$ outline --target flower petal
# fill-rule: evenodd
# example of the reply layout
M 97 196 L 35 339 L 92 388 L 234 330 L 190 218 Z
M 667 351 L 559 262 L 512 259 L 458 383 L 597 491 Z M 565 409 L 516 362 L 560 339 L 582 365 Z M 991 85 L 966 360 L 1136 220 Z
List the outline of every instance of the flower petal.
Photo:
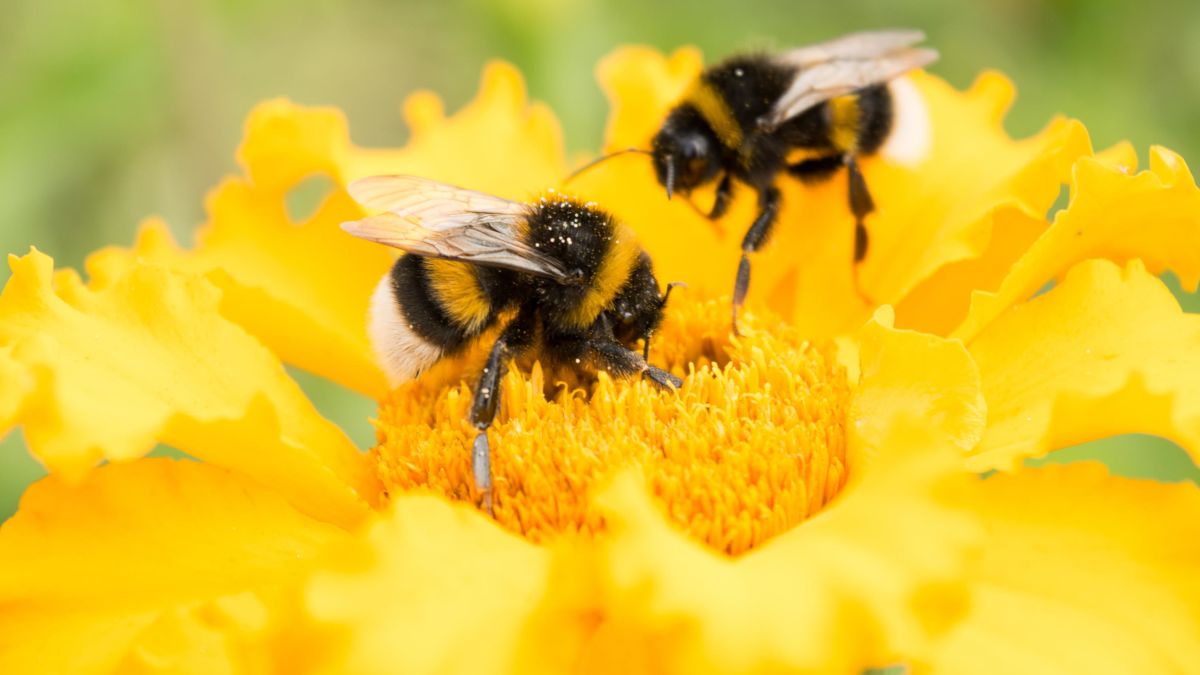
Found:
M 987 246 L 978 257 L 956 261 L 941 268 L 919 284 L 897 304 L 896 311 L 900 323 L 903 327 L 939 335 L 950 335 L 963 322 L 975 291 L 993 289 L 999 286 L 1015 262 L 1026 252 L 1049 226 L 1043 217 L 1032 215 L 1019 208 L 1006 207 L 998 209 L 990 216 L 990 229 Z
M 268 609 L 263 603 L 273 591 L 297 583 L 323 549 L 349 537 L 336 528 L 304 516 L 253 481 L 232 472 L 195 462 L 148 459 L 100 467 L 74 486 L 53 475 L 29 487 L 16 514 L 0 528 L 0 672 L 111 672 L 118 665 L 162 665 L 162 658 L 201 663 L 234 632 L 261 624 Z M 166 644 L 167 633 L 174 634 L 173 646 Z
M 880 156 L 863 161 L 865 176 L 880 211 L 867 219 L 872 248 L 859 273 L 869 303 L 856 292 L 852 261 L 853 223 L 847 204 L 845 176 L 809 186 L 783 177 L 784 207 L 770 244 L 755 258 L 751 299 L 763 302 L 801 327 L 805 333 L 818 336 L 850 332 L 865 321 L 877 302 L 897 303 L 923 280 L 948 263 L 983 255 L 993 231 L 992 214 L 1009 209 L 1040 215 L 1053 203 L 1075 157 L 1091 152 L 1086 132 L 1078 122 L 1057 119 L 1038 135 L 1015 143 L 1002 130 L 1003 113 L 1012 99 L 1012 86 L 999 74 L 987 73 L 967 92 L 957 92 L 935 76 L 917 72 L 897 84 L 921 129 L 909 129 L 909 136 L 931 132 L 926 149 L 915 155 L 889 144 Z M 754 197 L 745 189 L 736 189 L 730 214 L 715 224 L 700 216 L 682 197 L 668 201 L 645 157 L 630 155 L 605 163 L 584 174 L 571 187 L 604 205 L 632 225 L 655 260 L 661 278 L 686 281 L 698 288 L 727 294 L 731 290 L 743 235 L 755 212 Z M 610 151 L 632 146 L 646 148 L 668 111 L 703 66 L 695 50 L 681 50 L 669 58 L 644 48 L 623 48 L 603 60 L 597 73 L 613 107 L 606 148 Z
M 4 386 L 0 386 L 0 440 L 14 426 L 24 400 L 34 386 L 34 378 L 22 364 L 12 356 L 12 349 L 10 345 L 0 345 L 0 382 Z
M 1067 209 L 1057 215 L 1053 224 L 1011 269 L 997 289 L 973 294 L 969 315 L 953 334 L 968 340 L 979 334 L 989 323 L 1015 303 L 1032 296 L 1046 284 L 1065 273 L 1073 264 L 1091 258 L 1106 258 L 1120 263 L 1140 258 L 1155 275 L 1170 270 L 1176 272 L 1185 288 L 1194 290 L 1200 280 L 1200 191 L 1182 158 L 1166 149 L 1152 148 L 1150 169 L 1133 175 L 1120 166 L 1099 159 L 1083 158 L 1075 165 L 1072 186 L 1072 199 Z
M 971 612 L 948 637 L 933 663 L 935 672 L 992 674 L 1045 672 L 1101 674 L 1194 672 L 1200 656 L 1200 535 L 1200 490 L 1193 484 L 1171 485 L 1113 477 L 1099 464 L 1076 464 L 998 475 L 983 481 L 968 503 L 983 519 L 989 533 Z
M 51 259 L 36 251 L 22 258 L 10 257 L 12 276 L 0 297 L 0 342 L 35 376 L 36 384 L 26 395 L 20 417 L 31 451 L 53 471 L 75 482 L 100 460 L 127 460 L 142 456 L 160 441 L 215 464 L 237 469 L 278 490 L 306 512 L 346 526 L 363 517 L 376 486 L 363 457 L 337 427 L 320 416 L 272 353 L 216 311 L 220 293 L 204 280 L 183 276 L 156 266 L 136 265 L 104 291 L 75 291 L 72 306 L 54 294 Z
M 565 672 L 578 656 L 578 645 L 594 617 L 572 607 L 571 592 L 548 597 L 552 551 L 506 532 L 471 507 L 427 496 L 408 496 L 397 499 L 391 512 L 369 529 L 363 539 L 340 551 L 332 569 L 318 574 L 308 585 L 307 606 L 317 628 L 307 641 L 309 665 L 322 672 L 385 673 L 518 673 Z
M 239 154 L 246 176 L 226 179 L 208 199 L 209 222 L 198 232 L 195 250 L 181 251 L 161 223 L 149 221 L 131 250 L 107 249 L 88 261 L 94 279 L 109 265 L 126 265 L 131 257 L 160 261 L 206 275 L 225 292 L 221 312 L 250 331 L 287 362 L 377 398 L 387 389 L 366 337 L 365 323 L 371 291 L 395 257 L 387 248 L 350 237 L 338 228 L 340 223 L 363 215 L 341 187 L 355 178 L 373 174 L 412 173 L 516 198 L 526 198 L 556 183 L 565 171 L 559 125 L 545 106 L 527 103 L 520 75 L 508 64 L 494 63 L 486 68 L 478 97 L 450 119 L 444 117 L 439 99 L 428 93 L 415 94 L 405 103 L 405 114 L 412 131 L 410 142 L 402 149 L 380 150 L 353 146 L 342 113 L 330 108 L 305 108 L 280 99 L 260 104 L 250 115 Z M 305 222 L 293 222 L 286 209 L 287 193 L 312 175 L 328 176 L 337 186 Z
M 991 214 L 987 248 L 977 257 L 962 260 L 946 265 L 916 286 L 896 307 L 898 322 L 902 327 L 940 335 L 951 335 L 966 319 L 975 291 L 993 292 L 1000 287 L 1012 268 L 1042 236 L 1050 225 L 1040 214 L 1032 214 L 1021 208 L 1008 206 L 999 208 Z M 1126 174 L 1136 168 L 1136 153 L 1129 143 L 1121 143 L 1096 153 L 1094 160 Z
M 595 672 L 860 672 L 864 667 L 884 665 L 927 648 L 930 640 L 950 628 L 965 609 L 962 579 L 977 533 L 971 518 L 948 503 L 962 482 L 958 452 L 938 442 L 936 434 L 904 417 L 891 431 L 873 469 L 825 512 L 737 560 L 719 556 L 671 528 L 640 485 L 630 478 L 617 481 L 607 493 L 607 551 L 601 567 L 606 616 L 584 657 Z
M 987 416 L 987 406 L 982 393 L 978 368 L 961 342 L 918 332 L 893 329 L 894 315 L 889 307 L 882 307 L 859 333 L 860 377 L 852 413 L 855 431 L 860 441 L 869 448 L 879 448 L 897 418 L 905 414 L 924 420 L 963 452 L 973 448 L 983 435 Z
M 1040 216 L 1054 203 L 1075 159 L 1092 151 L 1089 137 L 1082 124 L 1075 120 L 1055 119 L 1035 136 L 1014 142 L 1003 130 L 1003 117 L 1014 96 L 1012 83 L 1000 73 L 988 72 L 980 76 L 969 90 L 960 93 L 938 78 L 921 72 L 910 78 L 928 107 L 934 143 L 925 159 L 909 167 L 881 162 L 870 187 L 881 212 L 867 221 L 876 255 L 869 254 L 862 270 L 862 285 L 869 296 L 881 301 L 898 300 L 947 263 L 980 256 L 986 249 L 988 229 L 993 227 L 989 215 L 998 209 L 1017 209 Z
M 1012 467 L 1021 459 L 1085 441 L 1117 434 L 1138 432 L 1159 435 L 1179 443 L 1197 459 L 1200 452 L 1200 316 L 1184 314 L 1169 290 L 1136 259 L 1123 270 L 1107 260 L 1081 263 L 1054 289 L 999 316 L 969 347 L 979 367 L 988 408 L 988 429 L 968 465 L 977 470 Z

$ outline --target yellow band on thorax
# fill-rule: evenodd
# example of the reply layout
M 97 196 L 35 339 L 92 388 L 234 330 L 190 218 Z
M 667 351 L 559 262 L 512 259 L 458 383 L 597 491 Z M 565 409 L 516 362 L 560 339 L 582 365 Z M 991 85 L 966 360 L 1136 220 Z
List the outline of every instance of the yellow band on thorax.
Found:
M 582 330 L 589 327 L 610 303 L 627 280 L 640 253 L 640 249 L 633 231 L 624 225 L 619 225 L 615 228 L 614 237 L 608 253 L 604 258 L 592 281 L 591 287 L 585 297 L 566 317 L 567 323 Z
M 718 91 L 710 84 L 701 78 L 697 78 L 687 91 L 684 100 L 696 107 L 723 143 L 730 148 L 739 148 L 743 138 L 742 130 L 728 104 Z

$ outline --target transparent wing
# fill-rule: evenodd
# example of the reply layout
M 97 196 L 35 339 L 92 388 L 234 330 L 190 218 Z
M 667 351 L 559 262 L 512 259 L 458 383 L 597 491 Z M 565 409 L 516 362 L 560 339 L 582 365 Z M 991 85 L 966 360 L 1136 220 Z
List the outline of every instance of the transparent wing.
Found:
M 367 177 L 354 181 L 346 188 L 353 199 L 370 210 L 387 211 L 406 217 L 410 216 L 420 219 L 426 228 L 436 230 L 453 228 L 464 222 L 472 222 L 475 216 L 483 214 L 522 219 L 527 211 L 524 204 L 481 192 L 461 188 L 421 177 L 397 175 Z
M 778 55 L 777 59 L 781 62 L 801 67 L 837 59 L 866 59 L 881 56 L 893 51 L 912 46 L 924 41 L 925 35 L 921 30 L 901 29 L 869 31 L 852 33 L 821 43 L 794 48 Z
M 827 100 L 893 79 L 911 70 L 926 66 L 938 59 L 938 53 L 931 49 L 911 47 L 924 36 L 919 31 L 884 31 L 848 35 L 823 44 L 793 50 L 776 57 L 781 61 L 798 68 L 795 79 L 760 124 L 769 130 Z
M 559 261 L 524 243 L 519 236 L 519 229 L 527 215 L 526 205 L 488 194 L 464 189 L 422 178 L 406 176 L 378 176 L 354 181 L 347 188 L 354 199 L 368 208 L 382 209 L 387 212 L 342 224 L 342 229 L 355 236 L 419 255 L 516 270 L 564 281 L 569 279 L 568 272 Z

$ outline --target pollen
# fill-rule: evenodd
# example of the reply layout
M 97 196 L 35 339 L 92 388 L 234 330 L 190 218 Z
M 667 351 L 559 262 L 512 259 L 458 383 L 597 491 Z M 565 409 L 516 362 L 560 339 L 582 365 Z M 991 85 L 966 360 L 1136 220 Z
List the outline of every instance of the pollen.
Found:
M 602 373 L 587 380 L 569 372 L 548 372 L 538 363 L 514 363 L 500 383 L 500 410 L 489 432 L 494 479 L 494 517 L 501 525 L 538 543 L 565 533 L 592 535 L 605 527 L 592 496 L 614 475 L 631 467 L 639 469 L 661 510 L 684 532 L 713 548 L 736 556 L 812 517 L 839 492 L 846 479 L 846 427 L 851 395 L 845 372 L 835 363 L 833 346 L 811 344 L 786 325 L 747 314 L 748 334 L 734 339 L 729 333 L 729 302 L 690 302 L 673 298 L 662 326 L 654 338 L 649 361 L 684 378 L 683 388 L 666 392 L 639 378 L 615 380 Z M 389 494 L 423 490 L 479 504 L 482 499 L 471 478 L 471 447 L 476 431 L 468 421 L 473 385 L 486 355 L 487 338 L 473 353 L 437 367 L 391 392 L 380 404 L 374 465 Z

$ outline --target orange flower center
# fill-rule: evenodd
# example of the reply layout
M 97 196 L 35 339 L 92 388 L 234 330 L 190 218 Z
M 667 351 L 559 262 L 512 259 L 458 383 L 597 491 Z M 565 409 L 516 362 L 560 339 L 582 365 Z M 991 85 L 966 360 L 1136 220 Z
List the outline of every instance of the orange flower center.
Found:
M 638 467 L 666 515 L 695 538 L 730 554 L 739 554 L 792 527 L 819 511 L 841 488 L 846 478 L 846 423 L 851 395 L 844 370 L 834 362 L 832 347 L 810 345 L 782 323 L 763 330 L 750 318 L 751 334 L 733 340 L 729 333 L 729 304 L 691 302 L 682 297 L 670 308 L 650 354 L 652 362 L 686 378 L 679 392 L 664 392 L 641 380 L 614 381 L 603 375 L 587 391 L 546 376 L 539 365 L 512 367 L 502 382 L 501 410 L 489 432 L 494 478 L 494 516 L 501 525 L 538 542 L 563 532 L 597 532 L 604 522 L 590 495 L 612 475 L 628 467 Z M 476 432 L 467 420 L 475 374 L 479 371 L 486 339 L 474 353 L 441 366 L 392 392 L 380 405 L 375 456 L 378 475 L 390 493 L 424 489 L 452 498 L 480 502 L 471 474 L 470 448 Z

